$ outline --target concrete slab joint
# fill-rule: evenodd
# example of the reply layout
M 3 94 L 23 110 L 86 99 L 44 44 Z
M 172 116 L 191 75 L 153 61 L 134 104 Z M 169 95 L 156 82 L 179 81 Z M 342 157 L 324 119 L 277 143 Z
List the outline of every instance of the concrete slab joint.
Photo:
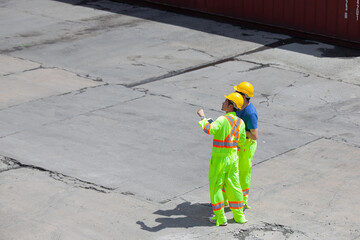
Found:
M 0 162 L 2 163 L 0 166 L 0 173 L 6 171 L 13 170 L 21 168 L 26 168 L 35 170 L 49 173 L 49 177 L 50 177 L 58 181 L 60 181 L 66 184 L 69 184 L 75 187 L 87 189 L 92 190 L 103 193 L 108 193 L 115 189 L 107 187 L 88 182 L 62 174 L 61 173 L 45 169 L 41 167 L 39 167 L 32 165 L 23 164 L 16 160 L 8 157 L 2 156 L 0 156 Z M 5 167 L 1 166 L 5 164 Z

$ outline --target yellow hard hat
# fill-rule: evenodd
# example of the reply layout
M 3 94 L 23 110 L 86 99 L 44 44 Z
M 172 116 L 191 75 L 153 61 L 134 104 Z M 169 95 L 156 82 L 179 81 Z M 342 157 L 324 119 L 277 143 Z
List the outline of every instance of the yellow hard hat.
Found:
M 233 87 L 235 88 L 234 89 L 238 92 L 240 92 L 245 94 L 249 97 L 253 97 L 254 89 L 254 87 L 248 82 L 242 82 L 238 85 Z
M 238 109 L 242 109 L 241 108 L 244 102 L 243 97 L 238 93 L 237 93 L 233 92 L 235 93 L 230 93 L 228 96 L 224 95 L 225 97 L 226 98 L 234 103 L 235 103 L 235 104 Z

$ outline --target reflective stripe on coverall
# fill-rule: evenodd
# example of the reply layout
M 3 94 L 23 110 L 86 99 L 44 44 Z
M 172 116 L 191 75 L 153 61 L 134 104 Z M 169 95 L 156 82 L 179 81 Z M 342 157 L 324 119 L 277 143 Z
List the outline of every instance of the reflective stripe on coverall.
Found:
M 239 144 L 238 152 L 239 164 L 239 176 L 240 182 L 242 189 L 243 193 L 244 203 L 246 206 L 248 202 L 248 195 L 250 190 L 251 178 L 251 172 L 253 156 L 254 156 L 257 147 L 257 143 L 256 140 L 251 140 L 253 139 L 247 138 L 245 144 L 241 145 Z
M 245 125 L 241 119 L 236 116 L 235 112 L 231 112 L 220 117 L 214 122 L 210 123 L 205 119 L 201 120 L 199 123 L 205 133 L 214 135 L 212 154 L 209 166 L 209 179 L 210 195 L 212 208 L 216 218 L 218 226 L 227 221 L 224 211 L 224 201 L 222 191 L 223 184 L 225 188 L 229 201 L 230 207 L 233 213 L 234 219 L 237 222 L 242 222 L 245 218 L 243 212 L 243 196 L 239 180 L 237 149 L 239 135 L 245 135 Z

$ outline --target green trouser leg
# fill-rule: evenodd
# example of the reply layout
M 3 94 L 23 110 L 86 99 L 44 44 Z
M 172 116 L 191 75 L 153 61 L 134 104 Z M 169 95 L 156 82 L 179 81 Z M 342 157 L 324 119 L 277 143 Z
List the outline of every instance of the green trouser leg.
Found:
M 226 217 L 224 213 L 224 199 L 222 189 L 224 186 L 229 203 L 230 208 L 233 214 L 234 220 L 239 223 L 245 223 L 246 221 L 243 211 L 243 196 L 239 180 L 238 163 L 238 159 L 236 155 L 236 150 L 234 153 L 226 156 L 217 155 L 213 155 L 212 158 L 209 169 L 209 179 L 210 193 L 212 206 L 218 226 L 227 221 Z
M 222 187 L 224 183 L 225 179 L 225 174 L 229 166 L 229 159 L 227 158 L 228 154 L 217 153 L 215 154 L 213 153 L 211 157 L 209 168 L 209 172 L 208 179 L 209 177 L 210 198 L 213 211 L 217 220 L 216 225 L 218 226 L 227 221 L 224 211 L 224 201 L 222 191 Z
M 243 207 L 244 207 L 242 190 L 240 184 L 239 180 L 238 163 L 238 159 L 236 155 L 231 157 L 230 160 L 230 165 L 229 170 L 226 174 L 225 183 L 224 181 L 224 186 L 227 198 L 228 198 L 229 206 L 233 214 L 234 220 L 239 223 L 245 223 L 246 221 L 243 211 Z
M 244 145 L 240 147 L 238 152 L 239 164 L 239 178 L 241 186 L 243 193 L 244 204 L 247 205 L 248 201 L 248 195 L 250 190 L 251 178 L 251 172 L 253 156 L 254 156 L 257 147 L 257 143 L 255 140 L 247 139 Z

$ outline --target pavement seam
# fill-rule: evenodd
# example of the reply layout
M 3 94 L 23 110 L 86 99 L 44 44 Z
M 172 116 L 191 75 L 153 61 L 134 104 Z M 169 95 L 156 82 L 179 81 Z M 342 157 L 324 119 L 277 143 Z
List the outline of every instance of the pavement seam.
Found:
M 33 68 L 29 69 L 26 69 L 20 72 L 16 72 L 8 73 L 1 76 L 7 77 L 5 76 L 10 76 L 23 73 L 31 71 L 39 70 L 40 69 L 45 69 L 41 66 Z
M 53 97 L 57 97 L 66 95 L 74 93 L 75 94 L 79 94 L 83 92 L 86 92 L 84 91 L 91 88 L 104 87 L 102 86 L 106 86 L 109 84 L 100 84 L 102 85 L 91 86 L 82 88 L 67 92 L 56 94 L 35 99 L 30 100 L 25 103 L 37 102 L 35 101 L 41 101 L 45 99 Z M 24 102 L 21 103 L 8 106 L 1 109 L 0 110 L 1 111 L 15 107 L 17 107 L 24 104 Z
M 78 77 L 93 81 L 98 82 L 103 82 L 103 79 L 100 77 L 91 77 L 90 74 L 80 74 L 69 70 L 64 68 L 56 67 L 45 67 L 40 63 L 31 60 L 27 60 L 27 59 L 24 61 L 28 61 L 39 64 L 40 66 L 38 67 L 27 69 L 17 72 L 13 72 L 1 75 L 4 76 L 8 76 L 15 75 L 27 72 L 34 71 L 42 69 L 56 69 L 73 74 L 77 76 Z M 16 59 L 24 60 L 24 59 L 18 58 Z M 103 84 L 106 85 L 108 85 L 108 83 Z
M 2 156 L 0 156 L 0 162 L 1 162 L 8 166 L 8 168 L 0 170 L 0 173 L 6 172 L 12 170 L 22 169 L 23 168 L 48 173 L 50 178 L 55 179 L 53 180 L 59 181 L 67 185 L 71 185 L 71 186 L 84 189 L 91 190 L 101 193 L 112 193 L 119 194 L 134 198 L 138 200 L 144 201 L 155 206 L 160 206 L 157 204 L 163 204 L 171 201 L 177 197 L 173 198 L 163 203 L 161 202 L 156 202 L 150 199 L 142 198 L 137 197 L 136 194 L 128 191 L 123 191 L 121 192 L 117 191 L 117 188 L 112 188 L 90 182 L 86 181 L 57 172 L 40 167 L 34 165 L 24 164 L 17 160 L 13 158 Z M 198 187 L 200 188 L 204 186 Z M 190 192 L 193 190 L 189 191 Z
M 200 189 L 209 185 L 210 184 L 204 184 L 204 185 L 194 188 L 190 190 L 177 195 L 172 197 L 159 202 L 160 204 L 164 204 L 172 201 L 178 198 L 180 198 L 184 200 L 185 200 L 182 196 L 186 194 L 190 193 L 196 190 Z
M 24 164 L 17 160 L 12 158 L 7 157 L 3 157 L 0 161 L 4 162 L 6 165 L 13 166 L 6 170 L 13 170 L 23 168 L 25 168 L 49 173 L 49 177 L 53 178 L 55 180 L 60 181 L 68 185 L 71 185 L 75 187 L 91 190 L 102 193 L 108 193 L 111 191 L 115 190 L 115 188 L 111 188 L 93 183 L 89 182 L 76 178 L 57 172 L 33 165 Z M 2 172 L 4 171 L 0 171 L 0 173 Z
M 133 99 L 131 100 L 125 102 L 127 102 L 139 99 L 139 98 L 146 97 L 146 95 L 152 96 L 156 96 L 165 98 L 170 99 L 174 99 L 170 96 L 168 96 L 163 94 L 159 94 L 151 93 L 149 89 L 144 88 L 140 87 L 141 88 L 133 88 L 133 90 L 140 92 L 144 92 L 145 94 L 144 96 Z M 205 110 L 211 111 L 219 113 L 223 113 L 224 112 L 217 109 L 210 108 L 206 108 L 203 106 L 188 102 L 184 101 L 183 103 L 188 105 L 191 106 L 195 107 L 202 108 Z M 121 85 L 122 87 L 122 84 L 118 84 L 116 85 Z
M 282 70 L 296 73 L 303 74 L 304 77 L 308 77 L 312 75 L 313 76 L 324 79 L 324 80 L 335 81 L 337 82 L 346 84 L 360 87 L 360 82 L 359 84 L 350 82 L 347 82 L 341 79 L 332 78 L 328 76 L 321 75 L 320 73 L 312 72 L 310 74 L 299 69 L 289 68 L 285 68 L 285 65 L 278 64 L 272 63 L 268 63 L 266 64 L 258 62 L 246 60 L 239 58 L 240 59 L 236 59 L 236 61 L 246 62 L 249 63 L 261 65 L 269 65 L 266 67 L 271 67 L 273 68 Z M 258 69 L 253 69 L 256 70 Z
M 332 136 L 330 137 L 322 137 L 325 139 L 334 141 L 339 142 L 340 142 L 349 146 L 353 147 L 358 148 L 360 149 L 360 146 L 356 144 L 348 142 L 346 139 L 339 136 Z
M 119 84 L 128 88 L 131 88 L 146 84 L 165 79 L 183 74 L 190 72 L 191 72 L 205 68 L 223 63 L 225 62 L 232 61 L 235 59 L 236 55 L 232 56 L 212 61 L 211 61 L 207 63 L 178 70 L 171 71 L 166 74 L 160 76 L 154 77 L 149 78 L 135 82 L 128 84 Z
M 336 136 L 331 137 L 327 137 L 321 136 L 323 137 L 319 137 L 300 146 L 292 148 L 284 152 L 283 152 L 259 162 L 252 165 L 252 167 L 254 167 L 263 163 L 271 160 L 280 156 L 288 153 L 303 147 L 308 145 L 319 140 L 323 139 L 330 140 L 338 142 L 341 142 L 347 145 L 352 147 L 359 148 L 360 150 L 360 146 L 356 145 L 357 144 L 350 143 L 345 139 L 341 138 L 337 139 Z M 311 134 L 310 132 L 309 134 Z
M 298 149 L 299 148 L 301 148 L 312 143 L 322 139 L 325 139 L 325 137 L 320 137 L 318 138 L 317 138 L 297 147 L 292 148 L 284 152 L 278 154 L 274 156 L 268 158 L 264 160 L 259 162 L 252 165 L 254 167 L 263 163 L 271 160 L 280 156 L 288 153 Z
M 258 120 L 258 122 L 260 122 L 264 124 L 269 124 L 274 126 L 280 128 L 293 131 L 303 131 L 303 129 L 297 129 L 289 127 L 283 126 L 280 125 L 275 123 L 263 121 L 262 120 Z M 303 132 L 310 135 L 316 136 L 316 135 L 310 132 Z
M 250 50 L 240 54 L 236 54 L 231 56 L 218 59 L 199 65 L 172 71 L 160 76 L 148 78 L 128 84 L 119 84 L 126 87 L 131 88 L 150 83 L 166 79 L 172 77 L 195 71 L 209 67 L 218 65 L 226 62 L 235 61 L 245 61 L 241 60 L 235 58 L 259 52 L 278 47 L 289 44 L 301 41 L 297 38 L 292 37 L 287 39 L 281 39 L 278 41 Z M 260 67 L 253 67 L 246 71 L 251 71 L 260 69 L 265 67 L 269 67 L 272 65 L 270 64 L 255 63 Z

